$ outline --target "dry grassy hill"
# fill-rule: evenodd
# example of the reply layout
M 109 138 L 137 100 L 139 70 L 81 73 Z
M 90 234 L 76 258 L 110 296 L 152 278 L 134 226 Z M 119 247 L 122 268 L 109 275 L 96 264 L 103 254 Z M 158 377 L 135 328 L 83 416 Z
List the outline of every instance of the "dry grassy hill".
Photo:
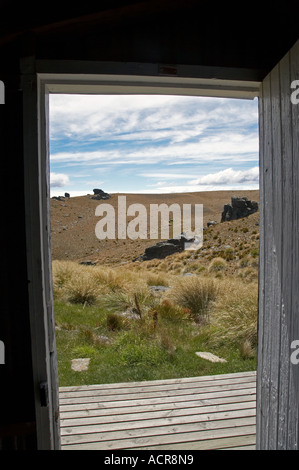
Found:
M 204 207 L 204 240 L 202 248 L 174 254 L 163 259 L 153 259 L 149 261 L 131 261 L 143 253 L 146 246 L 155 244 L 155 240 L 98 240 L 95 235 L 95 227 L 99 218 L 95 216 L 96 206 L 107 202 L 94 200 L 87 196 L 67 199 L 63 201 L 51 200 L 53 259 L 53 284 L 55 304 L 55 318 L 60 384 L 67 386 L 85 384 L 108 383 L 148 380 L 161 380 L 177 377 L 187 377 L 254 370 L 257 337 L 258 259 L 259 235 L 259 213 L 234 221 L 220 223 L 223 205 L 231 202 L 231 195 L 246 196 L 252 200 L 258 200 L 258 191 L 223 191 L 215 192 L 161 195 L 127 195 L 127 203 L 142 203 L 148 208 L 150 203 L 202 203 Z M 79 374 L 71 369 L 71 361 L 76 358 L 90 358 L 89 370 Z M 208 351 L 226 360 L 226 363 L 215 364 L 197 357 L 196 351 Z M 98 266 L 82 266 L 77 262 L 93 260 Z M 117 207 L 117 195 L 113 195 L 108 202 Z M 207 228 L 207 220 L 217 220 L 217 225 Z
M 113 194 L 109 201 L 99 201 L 91 199 L 89 195 L 79 197 L 69 198 L 62 201 L 51 199 L 51 231 L 53 259 L 61 260 L 84 261 L 90 260 L 98 264 L 115 265 L 129 263 L 135 258 L 143 253 L 146 246 L 155 244 L 158 240 L 107 240 L 98 240 L 95 234 L 95 227 L 100 218 L 95 216 L 95 209 L 100 204 L 108 202 L 114 207 L 117 215 L 118 196 L 123 194 Z M 258 249 L 259 219 L 259 212 L 244 219 L 228 222 L 220 223 L 223 205 L 231 202 L 231 196 L 246 196 L 252 200 L 259 201 L 259 191 L 216 191 L 214 192 L 205 192 L 155 195 L 135 194 L 126 194 L 127 206 L 134 203 L 143 204 L 147 209 L 149 215 L 149 205 L 165 203 L 169 205 L 173 203 L 186 204 L 203 204 L 204 214 L 204 227 L 210 219 L 219 222 L 216 226 L 210 228 L 204 232 L 204 245 L 196 257 L 200 256 L 201 260 L 206 263 L 219 254 L 229 261 L 238 261 L 251 252 Z M 186 258 L 193 259 L 196 254 L 185 252 Z M 168 261 L 176 260 L 179 255 L 172 255 Z

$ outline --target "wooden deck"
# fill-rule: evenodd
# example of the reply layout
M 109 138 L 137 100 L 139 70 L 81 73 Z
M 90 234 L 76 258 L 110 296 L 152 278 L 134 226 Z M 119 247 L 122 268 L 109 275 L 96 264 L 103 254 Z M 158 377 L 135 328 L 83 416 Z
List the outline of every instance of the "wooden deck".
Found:
M 246 372 L 231 374 L 169 380 L 70 387 L 60 387 L 61 449 L 100 450 L 130 449 L 135 450 L 174 450 L 233 449 L 255 449 L 256 381 L 256 372 Z

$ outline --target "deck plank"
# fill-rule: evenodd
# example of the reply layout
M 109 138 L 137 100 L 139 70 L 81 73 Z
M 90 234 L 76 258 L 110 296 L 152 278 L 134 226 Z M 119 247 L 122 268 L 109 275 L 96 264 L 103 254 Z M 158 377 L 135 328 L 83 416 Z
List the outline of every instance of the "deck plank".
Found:
M 70 387 L 60 387 L 61 449 L 163 449 L 216 449 L 255 449 L 256 382 L 256 372 L 246 372 L 244 373 L 155 381 Z
M 225 385 L 212 386 L 205 389 L 197 388 L 190 389 L 182 391 L 180 390 L 166 390 L 162 392 L 158 390 L 155 391 L 139 393 L 139 392 L 127 394 L 121 394 L 123 401 L 125 400 L 129 401 L 153 399 L 174 397 L 178 400 L 178 397 L 199 396 L 203 394 L 210 394 L 214 392 L 218 393 L 219 392 L 230 390 L 232 391 L 248 389 L 252 389 L 252 383 L 247 383 L 245 384 L 233 384 L 229 386 Z M 60 399 L 60 404 L 68 404 L 72 403 L 75 397 L 77 403 L 91 403 L 95 401 L 108 402 L 118 401 L 120 394 L 107 395 L 103 395 L 100 393 L 96 393 L 86 396 L 78 395 L 80 396 L 62 397 Z
M 171 379 L 160 381 L 152 381 L 132 382 L 120 383 L 102 384 L 88 385 L 73 387 L 60 387 L 60 395 L 72 396 L 72 393 L 86 395 L 82 392 L 93 393 L 96 391 L 102 394 L 116 393 L 116 391 L 120 391 L 122 393 L 131 393 L 132 390 L 138 390 L 138 392 L 149 391 L 153 389 L 165 390 L 165 389 L 169 390 L 173 389 L 178 390 L 186 388 L 200 387 L 225 384 L 251 382 L 256 380 L 256 374 L 251 372 L 246 373 L 226 374 L 215 376 L 211 376 L 195 377 L 183 379 Z
M 209 415 L 214 415 L 218 413 L 225 412 L 237 411 L 255 409 L 255 400 L 242 402 L 216 405 L 200 406 L 196 406 L 188 408 L 184 407 L 175 407 L 164 410 L 150 410 L 145 407 L 140 407 L 132 413 L 121 413 L 121 409 L 106 414 L 103 412 L 95 410 L 78 415 L 71 412 L 66 413 L 62 413 L 60 421 L 61 427 L 78 426 L 95 424 L 114 423 L 122 423 L 158 418 L 186 417 L 190 415 L 203 415 L 209 413 Z
M 211 383 L 212 381 L 219 380 L 236 379 L 244 377 L 251 377 L 252 380 L 255 380 L 256 376 L 256 371 L 247 371 L 249 372 L 244 372 L 206 376 L 190 377 L 184 378 L 168 379 L 151 381 L 127 382 L 114 383 L 102 384 L 84 385 L 78 386 L 68 386 L 60 387 L 60 393 L 64 392 L 73 391 L 78 391 L 92 389 L 101 389 L 101 390 L 113 388 L 130 388 L 143 387 L 148 385 L 150 386 L 154 385 L 156 386 L 168 384 L 170 385 L 174 384 L 180 384 L 196 382 L 196 383 L 209 381 Z

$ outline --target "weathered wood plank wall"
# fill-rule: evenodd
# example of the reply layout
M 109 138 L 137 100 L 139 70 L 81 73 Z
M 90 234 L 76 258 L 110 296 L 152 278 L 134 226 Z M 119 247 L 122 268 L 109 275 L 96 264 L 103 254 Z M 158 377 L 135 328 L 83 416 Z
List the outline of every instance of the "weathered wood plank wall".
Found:
M 299 340 L 298 310 L 299 298 L 299 179 L 299 104 L 292 103 L 291 98 L 293 91 L 290 84 L 295 80 L 299 80 L 299 40 L 290 51 L 263 81 L 260 97 L 260 213 L 261 217 L 260 248 L 259 334 L 257 402 L 257 449 L 299 449 L 298 427 L 299 423 L 299 364 L 293 364 L 290 359 L 293 351 L 290 346 L 294 340 Z

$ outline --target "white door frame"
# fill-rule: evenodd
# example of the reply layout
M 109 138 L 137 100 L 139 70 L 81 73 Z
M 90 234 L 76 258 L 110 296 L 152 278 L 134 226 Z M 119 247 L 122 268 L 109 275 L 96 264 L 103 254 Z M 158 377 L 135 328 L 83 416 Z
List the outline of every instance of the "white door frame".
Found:
M 36 411 L 38 449 L 60 449 L 60 439 L 57 357 L 56 352 L 51 263 L 50 216 L 49 201 L 50 195 L 49 164 L 49 93 L 74 94 L 158 94 L 200 96 L 252 99 L 259 95 L 260 81 L 250 78 L 250 71 L 191 66 L 161 67 L 157 64 L 115 63 L 64 61 L 36 61 L 31 57 L 23 59 L 22 76 L 22 84 L 24 100 L 24 141 L 26 229 L 31 335 Z

